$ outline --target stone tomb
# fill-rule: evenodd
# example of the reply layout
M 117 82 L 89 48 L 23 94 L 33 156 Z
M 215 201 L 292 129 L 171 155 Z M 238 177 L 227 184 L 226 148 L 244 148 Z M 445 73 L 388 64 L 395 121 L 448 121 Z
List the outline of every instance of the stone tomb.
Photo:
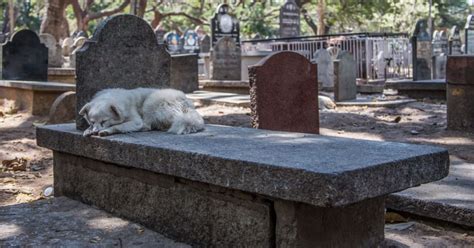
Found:
M 241 80 L 241 48 L 236 46 L 234 40 L 230 37 L 222 37 L 216 44 L 213 48 L 210 54 L 210 62 L 211 80 Z
M 447 64 L 447 123 L 448 129 L 474 133 L 474 77 L 473 73 L 474 67 L 474 56 L 460 55 L 458 56 L 449 56 Z
M 317 66 L 311 62 L 299 53 L 286 51 L 275 53 L 266 57 L 254 66 L 249 67 L 250 90 L 252 117 L 252 127 L 263 129 L 319 134 L 319 128 L 318 87 L 317 82 Z
M 339 53 L 337 58 L 334 62 L 334 80 L 334 93 L 335 101 L 343 101 L 352 100 L 356 99 L 357 95 L 357 87 L 356 83 L 357 75 L 357 66 L 355 61 L 353 57 L 348 51 L 343 51 Z
M 64 59 L 62 55 L 62 49 L 60 45 L 58 43 L 53 35 L 47 33 L 43 33 L 39 35 L 42 44 L 43 43 L 48 49 L 48 66 L 51 67 L 61 67 L 64 61 Z
M 30 30 L 22 30 L 17 32 L 12 36 L 11 40 L 1 45 L 2 52 L 1 55 L 2 63 L 0 67 L 1 77 L 0 79 L 7 80 L 18 80 L 41 81 L 47 81 L 48 75 L 48 49 L 45 45 L 41 43 L 37 34 Z
M 308 134 L 280 132 L 255 129 L 208 125 L 205 131 L 190 135 L 175 135 L 158 131 L 116 135 L 108 137 L 83 137 L 81 131 L 75 129 L 73 123 L 38 127 L 37 132 L 38 145 L 54 150 L 54 196 L 66 196 L 98 207 L 119 216 L 138 222 L 175 240 L 200 247 L 315 247 L 377 247 L 384 239 L 384 199 L 387 194 L 443 178 L 448 174 L 449 158 L 446 150 L 428 146 L 349 139 Z
M 99 25 L 90 41 L 86 42 L 83 47 L 76 52 L 77 98 L 76 114 L 85 104 L 91 100 L 95 93 L 103 89 L 110 88 L 122 88 L 131 89 L 139 87 L 150 87 L 159 88 L 171 86 L 170 80 L 171 58 L 164 46 L 158 44 L 154 33 L 151 27 L 141 18 L 131 15 L 119 15 L 108 18 Z M 77 127 L 84 130 L 88 126 L 85 120 L 81 116 L 77 114 Z
M 431 73 L 432 61 L 431 40 L 428 28 L 427 20 L 423 19 L 424 20 L 419 20 L 416 24 L 415 30 L 412 36 L 413 60 L 413 78 L 416 82 L 416 80 L 430 80 L 432 76 Z
M 279 29 L 280 37 L 284 38 L 285 37 L 296 37 L 300 36 L 300 11 L 297 5 L 294 0 L 287 0 L 284 4 L 280 9 L 279 22 L 280 20 Z

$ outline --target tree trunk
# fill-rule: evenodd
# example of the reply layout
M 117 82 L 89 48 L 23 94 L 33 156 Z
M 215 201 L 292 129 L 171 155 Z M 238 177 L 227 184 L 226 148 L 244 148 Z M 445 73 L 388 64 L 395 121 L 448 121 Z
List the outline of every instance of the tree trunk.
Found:
M 317 28 L 318 26 L 318 30 L 317 34 L 320 35 L 325 35 L 325 26 L 326 28 L 325 21 L 325 0 L 318 0 L 318 4 L 317 8 L 318 14 L 318 23 Z
M 69 29 L 67 21 L 65 17 L 65 10 L 70 1 L 66 0 L 47 0 L 46 5 L 46 12 L 45 17 L 42 22 L 40 29 L 40 33 L 48 33 L 54 36 L 58 41 L 61 39 L 69 36 Z

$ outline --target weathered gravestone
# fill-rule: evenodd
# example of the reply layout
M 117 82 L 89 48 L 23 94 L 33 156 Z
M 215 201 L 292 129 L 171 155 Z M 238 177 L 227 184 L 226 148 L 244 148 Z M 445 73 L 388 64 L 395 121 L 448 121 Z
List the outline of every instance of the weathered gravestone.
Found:
M 432 75 L 431 74 L 432 61 L 431 40 L 430 35 L 428 29 L 428 25 L 427 20 L 423 19 L 417 22 L 414 32 L 412 36 L 413 60 L 413 80 L 430 80 Z
M 440 40 L 442 55 L 443 53 L 446 57 L 447 56 L 449 52 L 448 40 L 448 33 L 444 30 L 440 32 Z
M 64 123 L 75 120 L 76 93 L 73 91 L 69 91 L 60 95 L 53 103 L 50 110 L 48 124 L 53 124 Z
M 180 53 L 181 50 L 180 37 L 177 33 L 173 32 L 168 32 L 165 36 L 166 44 L 169 52 L 173 54 Z
M 183 52 L 190 53 L 195 53 L 199 51 L 199 41 L 198 34 L 193 30 L 190 29 L 186 30 L 183 36 Z
M 200 43 L 200 52 L 203 53 L 209 53 L 210 51 L 210 47 L 211 41 L 209 36 L 207 35 L 205 35 L 201 38 Z
M 241 51 L 240 47 L 237 47 L 234 41 L 231 37 L 222 37 L 216 44 L 212 49 L 210 57 L 211 61 L 211 80 L 241 80 Z
M 37 34 L 30 30 L 22 30 L 17 32 L 12 36 L 11 40 L 2 45 L 2 52 L 1 79 L 21 80 L 38 81 L 47 81 L 48 73 L 48 49 L 45 45 L 41 43 Z
M 56 40 L 53 35 L 46 33 L 42 33 L 44 34 L 40 34 L 40 40 L 48 49 L 48 61 L 49 67 L 61 67 L 64 59 L 62 55 L 62 51 L 61 47 Z
M 334 91 L 335 101 L 341 101 L 352 100 L 356 99 L 357 93 L 357 88 L 356 83 L 357 73 L 356 62 L 353 57 L 350 53 L 346 51 L 341 51 L 334 63 Z
M 72 48 L 72 52 L 73 52 L 77 49 L 81 48 L 87 40 L 87 38 L 80 36 L 82 37 L 79 37 L 75 39 L 74 40 Z
M 280 21 L 280 28 L 279 26 L 280 37 L 296 37 L 300 35 L 300 12 L 299 8 L 293 0 L 287 0 L 284 4 L 280 9 L 280 13 L 279 17 Z
M 334 68 L 332 56 L 330 54 L 328 50 L 324 49 L 320 49 L 315 52 L 313 62 L 317 64 L 318 66 L 318 73 L 317 77 L 318 81 L 322 83 L 323 88 L 330 88 L 334 87 Z
M 433 32 L 432 46 L 433 52 L 432 51 L 433 56 L 438 56 L 442 53 L 442 49 L 441 40 L 440 31 L 437 30 Z
M 165 37 L 166 31 L 161 25 L 161 24 L 157 26 L 154 31 L 155 33 L 155 34 L 158 44 L 164 44 L 165 40 Z
M 95 93 L 103 89 L 110 88 L 122 88 L 131 89 L 139 87 L 151 87 L 158 88 L 170 86 L 170 56 L 167 52 L 164 46 L 158 44 L 152 28 L 141 18 L 131 15 L 119 15 L 108 18 L 100 23 L 93 36 L 76 54 L 77 100 L 76 113 L 88 102 L 91 100 Z M 78 129 L 83 130 L 87 128 L 87 124 L 81 115 L 76 114 L 76 123 Z
M 433 72 L 433 79 L 444 79 L 446 74 L 446 65 L 448 49 L 448 39 L 445 31 L 435 31 L 433 34 L 433 43 L 432 41 L 433 49 L 433 60 L 432 64 Z
M 72 52 L 72 47 L 74 43 L 74 39 L 70 37 L 68 37 L 64 39 L 62 43 L 62 52 L 63 56 L 67 57 L 68 55 L 69 57 Z
M 226 37 L 231 37 L 237 47 L 240 47 L 240 29 L 239 22 L 236 18 L 229 14 L 229 10 L 230 8 L 228 4 L 222 4 L 217 7 L 216 12 L 214 16 L 211 20 L 211 47 L 214 47 L 221 38 Z
M 474 54 L 474 15 L 469 15 L 466 22 L 465 27 L 465 41 L 464 43 L 465 47 L 465 54 Z
M 272 54 L 263 59 L 254 66 L 249 67 L 250 93 L 251 99 L 252 121 L 252 126 L 256 128 L 263 129 L 295 132 L 312 133 L 319 134 L 319 128 L 318 87 L 317 82 L 317 66 L 313 64 L 301 54 L 294 52 L 285 51 Z
M 462 48 L 462 42 L 459 29 L 457 26 L 453 26 L 451 29 L 450 33 L 449 42 L 449 55 L 459 55 L 463 53 Z

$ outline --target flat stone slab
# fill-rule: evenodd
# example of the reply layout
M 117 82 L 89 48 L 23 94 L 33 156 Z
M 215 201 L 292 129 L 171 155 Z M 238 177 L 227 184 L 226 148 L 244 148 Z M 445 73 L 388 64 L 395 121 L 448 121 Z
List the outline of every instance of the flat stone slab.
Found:
M 417 100 L 411 99 L 389 100 L 378 100 L 374 101 L 374 100 L 368 97 L 360 97 L 355 100 L 347 101 L 336 102 L 337 107 L 359 106 L 376 107 L 387 107 L 391 108 L 414 102 Z
M 75 76 L 75 69 L 73 68 L 56 68 L 52 67 L 54 68 L 48 68 L 48 74 L 53 75 Z
M 83 137 L 81 131 L 76 130 L 74 124 L 65 124 L 37 127 L 37 144 L 52 150 L 125 166 L 137 168 L 168 175 L 285 200 L 307 203 L 316 206 L 324 207 L 341 206 L 403 190 L 421 184 L 441 179 L 448 174 L 449 164 L 448 152 L 444 149 L 434 147 L 399 143 L 370 141 L 297 133 L 292 133 L 212 125 L 207 125 L 205 131 L 190 135 L 175 135 L 163 132 L 143 132 L 115 135 L 108 137 Z
M 165 237 L 160 234 L 129 221 L 115 217 L 103 211 L 65 197 L 60 197 L 29 203 L 0 207 L 0 247 L 7 247 L 156 247 L 177 248 L 192 247 L 182 243 L 178 243 Z
M 49 82 L 37 81 L 28 81 L 6 80 L 0 80 L 0 87 L 6 87 L 23 89 L 35 91 L 56 91 L 60 92 L 71 91 L 75 91 L 76 87 L 75 85 L 66 83 Z
M 470 164 L 466 163 L 461 160 L 453 160 L 450 169 L 449 175 L 445 178 L 439 181 L 419 186 L 389 196 L 386 204 L 389 208 L 410 213 L 417 215 L 450 222 L 471 227 L 474 227 L 474 164 Z
M 235 87 L 239 88 L 243 88 L 244 87 L 249 88 L 249 83 L 248 81 L 234 80 L 199 80 L 199 82 L 200 86 L 207 87 L 214 87 L 231 88 Z
M 221 92 L 201 91 L 195 91 L 191 94 L 187 94 L 187 97 L 200 104 L 205 106 L 214 104 L 218 104 L 227 106 L 250 107 L 250 95 Z
M 446 90 L 446 80 L 444 79 L 428 80 L 420 80 L 416 81 L 408 79 L 409 80 L 387 80 L 386 85 L 385 83 L 385 88 L 401 90 Z

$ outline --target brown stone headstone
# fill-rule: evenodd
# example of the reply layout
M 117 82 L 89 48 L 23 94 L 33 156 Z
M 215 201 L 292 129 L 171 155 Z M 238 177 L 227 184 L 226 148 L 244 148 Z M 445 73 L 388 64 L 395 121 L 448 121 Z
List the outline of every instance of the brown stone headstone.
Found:
M 62 123 L 73 122 L 75 118 L 76 98 L 76 93 L 72 91 L 68 91 L 60 95 L 54 102 L 50 110 L 48 124 L 57 124 Z
M 474 74 L 472 73 L 474 69 L 474 56 L 459 55 L 457 56 L 449 56 L 447 62 L 446 74 L 447 84 L 447 125 L 448 129 L 469 132 L 474 132 Z
M 252 118 L 252 126 L 261 129 L 319 134 L 318 84 L 317 86 L 317 66 L 300 54 L 295 52 L 284 51 L 270 55 L 263 59 L 257 64 L 249 68 L 250 89 Z

